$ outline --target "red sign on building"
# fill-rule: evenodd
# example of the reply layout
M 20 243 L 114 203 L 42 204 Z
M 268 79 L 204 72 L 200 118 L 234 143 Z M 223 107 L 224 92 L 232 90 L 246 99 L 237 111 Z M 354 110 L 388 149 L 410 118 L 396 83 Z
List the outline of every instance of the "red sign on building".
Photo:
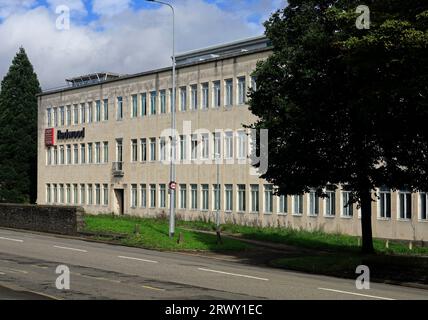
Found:
M 48 146 L 53 146 L 55 144 L 55 140 L 54 129 L 52 128 L 45 130 L 45 145 Z

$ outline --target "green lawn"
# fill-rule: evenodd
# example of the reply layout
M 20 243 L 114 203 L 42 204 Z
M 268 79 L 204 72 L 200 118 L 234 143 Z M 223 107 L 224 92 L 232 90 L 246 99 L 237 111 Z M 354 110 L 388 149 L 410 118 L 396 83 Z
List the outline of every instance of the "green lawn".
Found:
M 186 231 L 177 226 L 175 239 L 168 238 L 168 221 L 156 219 L 149 219 L 126 217 L 116 217 L 109 215 L 102 215 L 96 216 L 86 215 L 85 220 L 86 224 L 85 231 L 95 233 L 101 233 L 124 234 L 124 238 L 117 240 L 121 244 L 133 246 L 163 250 L 228 250 L 239 251 L 249 248 L 251 246 L 240 241 L 231 239 L 223 239 L 223 245 L 217 245 L 215 236 L 194 231 Z M 177 245 L 178 234 L 182 233 L 184 241 Z M 140 226 L 140 235 L 136 235 L 134 232 L 136 224 Z M 113 240 L 108 237 L 102 237 L 107 240 Z
M 319 231 L 311 231 L 299 230 L 288 228 L 276 228 L 268 227 L 264 228 L 258 227 L 244 226 L 233 224 L 222 225 L 223 232 L 240 235 L 244 238 L 256 240 L 287 244 L 310 249 L 314 249 L 329 250 L 337 252 L 360 252 L 360 247 L 358 244 L 358 237 L 341 234 L 332 234 Z M 414 247 L 411 251 L 406 244 L 390 241 L 389 248 L 385 248 L 385 240 L 374 239 L 374 246 L 377 253 L 394 254 L 423 255 L 428 255 L 428 247 Z M 199 221 L 179 221 L 178 224 L 182 227 L 203 230 L 213 230 L 215 224 Z

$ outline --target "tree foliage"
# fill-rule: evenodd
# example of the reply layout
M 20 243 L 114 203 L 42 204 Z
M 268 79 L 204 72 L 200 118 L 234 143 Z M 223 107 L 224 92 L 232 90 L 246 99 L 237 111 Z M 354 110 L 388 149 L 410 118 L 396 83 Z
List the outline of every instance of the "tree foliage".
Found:
M 20 48 L 19 52 L 15 56 L 8 72 L 1 83 L 0 102 L 0 202 L 22 203 L 35 202 L 36 198 L 37 180 L 37 99 L 36 95 L 41 92 L 38 79 L 28 58 L 24 49 Z
M 343 184 L 352 194 L 352 200 L 362 206 L 363 250 L 368 252 L 373 250 L 371 235 L 371 193 L 376 187 L 385 186 L 395 189 L 407 187 L 412 190 L 428 189 L 428 27 L 428 2 L 424 0 L 399 0 L 365 1 L 370 10 L 371 24 L 368 30 L 359 30 L 354 23 L 359 14 L 354 11 L 362 2 L 351 0 L 290 0 L 287 7 L 274 13 L 265 24 L 266 34 L 273 44 L 273 53 L 267 60 L 260 62 L 254 74 L 257 78 L 257 91 L 250 94 L 250 110 L 260 118 L 253 127 L 269 129 L 269 166 L 264 178 L 278 186 L 278 192 L 282 194 L 293 194 L 305 192 L 312 188 L 320 190 L 328 184 Z

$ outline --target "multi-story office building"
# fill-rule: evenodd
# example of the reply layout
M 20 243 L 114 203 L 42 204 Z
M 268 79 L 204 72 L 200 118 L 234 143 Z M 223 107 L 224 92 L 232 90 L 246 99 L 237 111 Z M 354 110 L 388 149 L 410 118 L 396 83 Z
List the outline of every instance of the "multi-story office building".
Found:
M 356 206 L 347 206 L 349 194 L 346 190 L 333 190 L 326 186 L 328 197 L 320 199 L 313 191 L 304 195 L 274 196 L 274 186 L 256 176 L 248 158 L 251 150 L 251 133 L 243 126 L 256 120 L 246 105 L 248 89 L 256 90 L 257 82 L 251 75 L 258 61 L 265 59 L 272 53 L 269 42 L 264 36 L 251 39 L 182 54 L 177 57 L 177 87 L 176 91 L 177 137 L 176 152 L 171 152 L 170 143 L 171 132 L 172 80 L 170 67 L 126 76 L 106 73 L 89 75 L 68 80 L 69 86 L 65 89 L 46 91 L 39 96 L 38 124 L 38 204 L 80 205 L 89 213 L 109 213 L 144 216 L 166 215 L 169 205 L 169 158 L 174 153 L 177 164 L 177 180 L 176 201 L 177 215 L 187 218 L 205 217 L 213 219 L 218 209 L 222 220 L 254 225 L 259 224 L 354 234 L 360 234 L 360 212 Z M 373 229 L 375 237 L 388 238 L 426 240 L 428 234 L 427 193 L 412 194 L 404 190 L 395 192 L 381 187 L 378 193 L 379 201 L 373 203 Z

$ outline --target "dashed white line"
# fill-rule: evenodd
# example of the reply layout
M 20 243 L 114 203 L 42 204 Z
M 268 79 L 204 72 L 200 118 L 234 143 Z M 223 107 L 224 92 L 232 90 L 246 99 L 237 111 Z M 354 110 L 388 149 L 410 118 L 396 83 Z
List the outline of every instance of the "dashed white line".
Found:
M 61 249 L 73 251 L 82 252 L 87 253 L 88 251 L 86 250 L 73 248 L 69 247 L 57 246 L 52 246 L 59 249 Z
M 0 272 L 0 275 L 6 275 L 6 273 Z
M 386 300 L 396 300 L 392 298 L 391 298 L 376 296 L 363 294 L 351 292 L 339 290 L 326 288 L 317 288 L 320 290 L 335 292 L 340 293 L 352 295 L 360 296 L 377 299 Z
M 8 238 L 4 237 L 0 237 L 0 240 L 4 240 L 8 241 L 19 242 L 21 243 L 25 241 L 24 240 L 18 239 Z
M 143 262 L 154 263 L 158 263 L 158 261 L 143 259 L 132 257 L 122 256 L 118 256 L 118 258 L 123 259 L 134 260 Z
M 209 272 L 217 273 L 222 274 L 234 276 L 248 278 L 252 279 L 265 281 L 269 281 L 269 279 L 265 278 L 263 278 L 247 275 L 232 273 L 221 271 L 209 269 L 202 268 L 198 268 L 198 270 Z

